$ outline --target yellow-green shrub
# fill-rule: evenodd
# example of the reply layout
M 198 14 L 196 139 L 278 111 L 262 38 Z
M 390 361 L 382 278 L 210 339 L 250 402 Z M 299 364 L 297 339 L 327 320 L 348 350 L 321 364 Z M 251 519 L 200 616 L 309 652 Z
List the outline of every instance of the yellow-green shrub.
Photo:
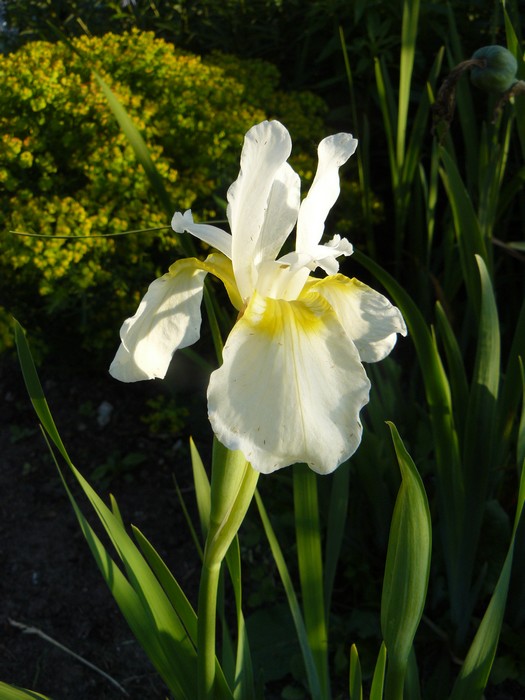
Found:
M 46 334 L 77 341 L 85 349 L 113 348 L 119 323 L 135 306 L 146 285 L 173 260 L 175 254 L 171 232 L 107 238 L 74 238 L 170 224 L 85 61 L 61 43 L 33 42 L 7 56 L 0 56 L 0 173 L 0 306 L 4 306 L 4 317 L 0 312 L 0 343 L 6 308 L 30 329 L 46 328 Z M 322 117 L 324 105 L 312 95 L 279 93 L 279 72 L 267 63 L 214 55 L 205 60 L 177 49 L 149 33 L 135 32 L 73 41 L 105 78 L 141 131 L 177 209 L 193 208 L 200 217 L 222 217 L 213 195 L 223 196 L 238 170 L 238 159 L 244 133 L 251 125 L 267 117 L 278 117 L 290 128 L 298 156 L 294 164 L 306 178 L 311 175 L 315 164 L 315 146 L 323 134 Z M 39 233 L 46 238 L 31 238 L 12 235 L 9 230 Z M 52 235 L 69 235 L 71 239 L 55 239 Z

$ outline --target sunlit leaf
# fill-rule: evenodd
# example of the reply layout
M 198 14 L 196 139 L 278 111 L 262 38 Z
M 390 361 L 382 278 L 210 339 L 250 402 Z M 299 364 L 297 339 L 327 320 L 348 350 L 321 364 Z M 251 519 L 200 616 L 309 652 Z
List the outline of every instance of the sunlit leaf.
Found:
M 401 695 L 413 640 L 422 615 L 426 597 L 430 568 L 432 530 L 428 502 L 421 478 L 394 425 L 389 423 L 402 478 L 393 514 L 386 561 L 381 607 L 381 624 L 383 636 L 388 653 L 386 684 L 386 700 L 394 700 Z

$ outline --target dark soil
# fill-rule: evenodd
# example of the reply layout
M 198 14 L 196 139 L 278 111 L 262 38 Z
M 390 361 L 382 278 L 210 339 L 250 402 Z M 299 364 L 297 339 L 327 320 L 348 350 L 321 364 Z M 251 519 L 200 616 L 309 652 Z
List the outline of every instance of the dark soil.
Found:
M 99 700 L 125 698 L 123 693 L 107 679 L 41 637 L 23 632 L 15 623 L 34 627 L 107 673 L 125 689 L 132 700 L 167 698 L 167 691 L 131 633 L 94 562 L 39 429 L 17 362 L 3 360 L 0 372 L 0 565 L 0 680 L 50 695 L 55 700 Z M 159 381 L 125 385 L 113 380 L 107 373 L 69 372 L 45 362 L 39 372 L 56 424 L 74 463 L 106 501 L 111 491 L 120 506 L 124 522 L 136 524 L 158 550 L 194 604 L 198 585 L 199 561 L 174 490 L 174 473 L 190 508 L 194 504 L 187 436 L 153 435 L 141 419 L 147 412 L 145 401 L 163 391 Z M 106 401 L 113 407 L 109 422 L 103 427 L 98 422 L 99 406 Z M 101 482 L 90 477 L 95 469 L 109 463 Z M 82 500 L 83 513 L 95 524 L 89 504 Z M 136 454 L 144 456 L 137 467 L 125 457 Z M 199 446 L 206 448 L 210 436 L 202 436 Z M 192 402 L 191 381 L 186 399 Z M 80 490 L 69 480 L 77 497 Z M 122 464 L 127 465 L 125 471 L 117 471 Z

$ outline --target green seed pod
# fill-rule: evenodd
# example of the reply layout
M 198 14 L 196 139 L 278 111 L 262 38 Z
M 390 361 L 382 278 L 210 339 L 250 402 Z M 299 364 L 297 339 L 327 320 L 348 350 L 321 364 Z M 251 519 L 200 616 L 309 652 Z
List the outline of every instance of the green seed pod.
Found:
M 481 59 L 486 61 L 486 65 L 482 67 L 475 66 L 471 70 L 471 82 L 477 87 L 486 91 L 500 93 L 507 91 L 516 81 L 517 62 L 512 53 L 502 46 L 498 45 L 493 45 L 481 48 L 474 52 L 471 59 Z

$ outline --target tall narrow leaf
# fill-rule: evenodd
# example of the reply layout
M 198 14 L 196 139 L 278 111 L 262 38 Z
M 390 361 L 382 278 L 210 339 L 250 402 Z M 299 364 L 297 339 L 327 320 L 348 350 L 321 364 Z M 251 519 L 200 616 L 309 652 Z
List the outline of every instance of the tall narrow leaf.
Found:
M 525 469 L 522 465 L 517 507 L 514 528 L 510 545 L 500 576 L 489 604 L 469 650 L 453 689 L 450 700 L 478 700 L 482 698 L 494 659 L 503 621 L 514 555 L 515 539 L 517 528 L 522 518 L 523 508 L 525 500 Z
M 362 683 L 362 676 L 360 663 L 357 648 L 354 643 L 351 648 L 350 653 L 349 687 L 350 700 L 363 700 Z
M 323 696 L 317 670 L 309 644 L 303 617 L 284 556 L 259 493 L 255 491 L 255 498 L 263 526 L 286 594 L 290 610 L 295 626 L 305 666 L 309 689 L 312 700 L 322 700 Z
M 396 700 L 401 697 L 414 637 L 424 609 L 430 569 L 431 547 L 431 524 L 429 508 L 423 484 L 415 466 L 404 446 L 394 425 L 389 422 L 402 480 L 394 510 L 388 547 L 381 607 L 381 627 L 388 654 L 386 685 L 386 700 Z
M 463 444 L 463 466 L 465 478 L 465 497 L 464 520 L 461 543 L 465 592 L 463 602 L 460 609 L 455 609 L 454 614 L 458 625 L 457 638 L 461 644 L 466 635 L 475 598 L 468 590 L 471 580 L 487 496 L 490 475 L 495 466 L 494 458 L 498 453 L 496 446 L 497 405 L 500 375 L 500 339 L 498 315 L 491 281 L 485 263 L 481 257 L 477 255 L 476 260 L 479 267 L 480 289 L 480 312 L 475 363 L 466 416 L 465 434 Z

